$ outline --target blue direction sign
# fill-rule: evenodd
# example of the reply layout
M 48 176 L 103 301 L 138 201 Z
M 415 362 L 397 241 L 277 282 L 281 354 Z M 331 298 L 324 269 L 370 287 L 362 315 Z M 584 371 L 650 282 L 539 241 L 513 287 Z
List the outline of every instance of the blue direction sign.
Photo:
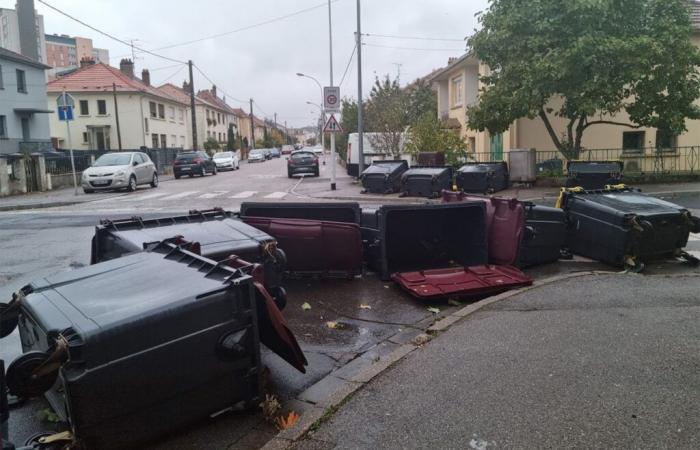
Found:
M 73 110 L 75 101 L 74 101 L 73 97 L 67 94 L 62 94 L 57 97 L 57 106 L 58 116 L 59 120 L 64 121 L 70 121 L 74 120 Z

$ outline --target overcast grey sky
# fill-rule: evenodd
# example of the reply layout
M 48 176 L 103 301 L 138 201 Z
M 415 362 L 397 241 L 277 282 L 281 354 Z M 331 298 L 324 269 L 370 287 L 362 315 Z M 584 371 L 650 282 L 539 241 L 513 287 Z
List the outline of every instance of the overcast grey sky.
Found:
M 296 71 L 312 75 L 324 84 L 329 82 L 328 13 L 324 0 L 63 0 L 44 0 L 50 4 L 106 32 L 123 39 L 138 39 L 137 45 L 149 50 L 230 31 L 310 8 L 319 7 L 283 20 L 191 44 L 157 51 L 161 54 L 180 60 L 192 59 L 227 95 L 227 101 L 233 106 L 248 110 L 247 99 L 253 97 L 260 108 L 254 112 L 261 116 L 270 116 L 276 111 L 280 122 L 287 120 L 289 126 L 309 125 L 316 119 L 306 101 L 320 102 L 321 95 L 314 81 L 297 77 Z M 472 33 L 477 24 L 475 13 L 487 7 L 487 0 L 362 0 L 362 33 L 452 39 L 446 41 L 390 38 L 374 36 L 365 37 L 363 49 L 363 79 L 365 97 L 376 75 L 390 74 L 395 77 L 399 63 L 403 84 L 445 65 L 449 56 L 459 56 L 464 50 L 463 38 Z M 356 0 L 335 0 L 332 4 L 333 22 L 334 84 L 340 83 L 354 45 L 354 32 L 356 28 Z M 44 16 L 45 32 L 92 37 L 94 46 L 110 49 L 111 65 L 118 66 L 120 57 L 131 56 L 130 48 L 101 35 L 35 1 L 36 9 Z M 167 80 L 179 85 L 187 76 L 187 68 L 169 67 L 174 63 L 145 54 L 137 54 L 136 69 L 150 68 L 152 83 L 159 84 Z M 354 58 L 341 88 L 341 96 L 357 96 L 357 64 Z M 210 83 L 195 71 L 195 89 L 210 88 Z M 14 8 L 16 0 L 0 0 L 0 7 Z

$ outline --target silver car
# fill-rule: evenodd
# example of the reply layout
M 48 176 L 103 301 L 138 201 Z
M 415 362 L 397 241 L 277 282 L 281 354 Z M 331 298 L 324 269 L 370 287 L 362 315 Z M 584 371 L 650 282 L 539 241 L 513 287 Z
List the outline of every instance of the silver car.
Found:
M 213 160 L 218 170 L 239 170 L 239 158 L 237 152 L 230 151 L 214 153 Z
M 266 159 L 263 149 L 254 149 L 249 152 L 248 159 L 249 164 L 250 163 L 255 162 L 264 162 Z
M 117 153 L 107 153 L 99 157 L 92 166 L 83 171 L 82 175 L 81 184 L 85 193 L 91 193 L 98 190 L 111 190 L 124 188 L 130 191 L 135 191 L 138 185 L 147 184 L 154 188 L 158 186 L 158 177 L 155 165 L 145 153 L 137 152 L 121 152 Z

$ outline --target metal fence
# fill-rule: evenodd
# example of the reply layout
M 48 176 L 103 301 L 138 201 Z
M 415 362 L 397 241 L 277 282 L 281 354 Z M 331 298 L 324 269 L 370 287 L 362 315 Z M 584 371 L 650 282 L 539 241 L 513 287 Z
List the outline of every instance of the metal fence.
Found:
M 45 157 L 45 161 L 46 173 L 53 175 L 63 175 L 72 173 L 72 169 L 71 160 L 69 155 L 57 155 L 55 156 L 49 156 Z M 74 154 L 75 172 L 81 172 L 90 166 L 92 161 L 91 155 Z
M 632 150 L 619 148 L 611 149 L 585 149 L 581 151 L 578 160 L 589 161 L 601 161 L 618 160 L 623 162 L 624 172 L 630 174 L 687 174 L 700 173 L 700 146 L 687 146 L 683 147 L 663 148 L 650 147 Z M 537 149 L 536 154 L 537 165 L 548 168 L 566 167 L 566 160 L 561 153 L 555 150 L 544 151 Z M 501 158 L 493 158 L 492 153 L 469 153 L 470 157 L 477 161 L 484 162 L 507 160 L 507 152 L 504 152 Z
M 142 152 L 147 154 L 154 163 L 159 174 L 162 175 L 165 173 L 167 167 L 171 166 L 176 157 L 178 152 L 188 151 L 187 149 L 177 148 L 147 148 L 144 147 L 136 149 L 110 150 L 74 150 L 73 154 L 76 159 L 79 158 L 92 156 L 96 159 L 104 154 L 114 152 Z M 68 159 L 68 165 L 70 166 L 69 150 L 61 149 L 56 150 Z M 79 170 L 76 164 L 76 171 L 80 171 Z

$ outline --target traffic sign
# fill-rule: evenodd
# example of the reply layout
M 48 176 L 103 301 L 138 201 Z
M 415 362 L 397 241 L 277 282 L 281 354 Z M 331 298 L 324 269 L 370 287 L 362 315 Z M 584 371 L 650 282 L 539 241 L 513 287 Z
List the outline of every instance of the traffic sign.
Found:
M 324 127 L 324 132 L 331 133 L 342 133 L 342 129 L 340 125 L 333 114 L 331 114 L 330 117 L 326 123 Z
M 340 88 L 338 87 L 328 86 L 324 88 L 324 107 L 326 111 L 331 113 L 340 111 Z
M 67 94 L 63 94 L 58 96 L 56 101 L 57 105 L 58 117 L 60 121 L 70 121 L 74 119 L 73 112 L 75 102 L 73 97 Z

